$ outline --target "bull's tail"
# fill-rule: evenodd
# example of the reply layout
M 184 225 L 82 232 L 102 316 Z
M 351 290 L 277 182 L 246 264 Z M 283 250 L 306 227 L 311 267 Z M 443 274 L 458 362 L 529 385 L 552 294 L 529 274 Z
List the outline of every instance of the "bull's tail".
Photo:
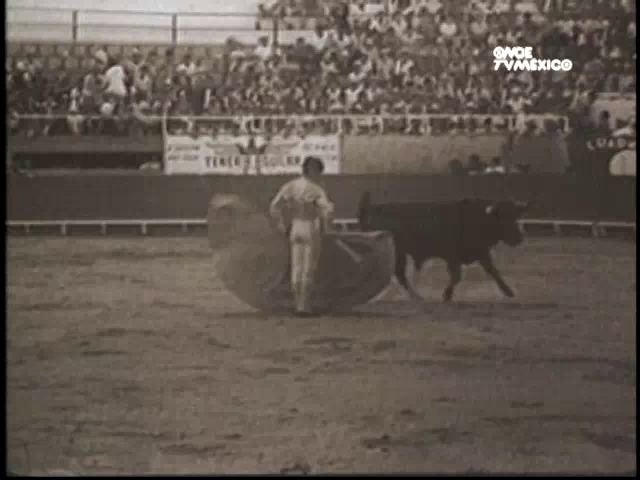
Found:
M 370 229 L 369 216 L 369 212 L 371 201 L 371 196 L 369 191 L 365 191 L 362 195 L 359 203 L 357 215 L 358 224 L 361 231 L 366 231 Z

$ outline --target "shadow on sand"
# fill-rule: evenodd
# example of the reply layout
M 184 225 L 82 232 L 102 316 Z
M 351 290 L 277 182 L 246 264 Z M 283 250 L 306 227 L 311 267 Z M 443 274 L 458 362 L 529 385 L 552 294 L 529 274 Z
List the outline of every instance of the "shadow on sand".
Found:
M 262 311 L 248 311 L 228 312 L 221 315 L 222 319 L 255 319 L 259 320 L 280 319 L 305 320 L 313 319 L 320 320 L 328 318 L 335 319 L 360 319 L 393 318 L 393 314 L 386 312 L 377 312 L 369 310 L 365 311 L 361 310 L 352 310 L 323 312 L 319 312 L 307 317 L 303 317 L 296 315 L 292 309 L 290 310 Z

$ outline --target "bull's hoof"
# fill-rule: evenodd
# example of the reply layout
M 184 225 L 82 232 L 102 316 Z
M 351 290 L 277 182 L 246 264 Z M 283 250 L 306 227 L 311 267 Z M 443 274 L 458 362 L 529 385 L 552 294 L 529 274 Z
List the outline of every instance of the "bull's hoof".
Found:
M 515 293 L 513 291 L 509 290 L 503 292 L 505 296 L 509 298 L 513 298 L 515 297 Z
M 444 292 L 443 296 L 443 300 L 446 304 L 447 303 L 451 302 L 453 296 L 453 292 L 447 290 L 447 291 Z

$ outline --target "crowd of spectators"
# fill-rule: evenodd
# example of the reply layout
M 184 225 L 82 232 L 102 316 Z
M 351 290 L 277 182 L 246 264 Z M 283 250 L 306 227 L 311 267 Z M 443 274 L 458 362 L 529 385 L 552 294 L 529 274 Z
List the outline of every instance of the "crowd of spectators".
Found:
M 503 163 L 501 158 L 496 156 L 491 159 L 490 163 L 485 163 L 478 154 L 471 154 L 465 166 L 459 159 L 454 159 L 449 162 L 450 173 L 457 176 L 491 175 L 497 175 L 509 173 L 529 173 L 530 169 L 525 166 L 516 165 L 512 171 L 508 172 Z
M 51 134 L 58 130 L 72 133 L 159 132 L 159 116 L 166 112 L 171 116 L 184 118 L 171 124 L 171 128 L 193 132 L 204 126 L 189 119 L 193 115 L 235 116 L 250 119 L 241 126 L 257 126 L 250 118 L 257 115 L 365 114 L 370 120 L 339 125 L 351 131 L 400 131 L 417 134 L 463 128 L 496 128 L 495 115 L 514 115 L 522 120 L 514 125 L 526 131 L 532 124 L 525 119 L 527 114 L 567 115 L 573 127 L 585 127 L 598 92 L 635 93 L 635 3 L 622 0 L 584 0 L 576 3 L 570 13 L 557 8 L 570 0 L 548 0 L 514 9 L 508 0 L 391 0 L 386 12 L 377 7 L 383 3 L 355 1 L 286 0 L 260 6 L 261 17 L 283 17 L 288 28 L 296 29 L 296 17 L 314 29 L 303 33 L 291 44 L 276 44 L 266 31 L 256 46 L 243 45 L 230 37 L 222 59 L 187 52 L 179 56 L 172 47 L 110 54 L 108 47 L 88 47 L 81 57 L 64 55 L 58 64 L 44 66 L 42 57 L 30 54 L 6 58 L 10 129 L 31 134 Z M 493 48 L 498 45 L 532 45 L 536 59 L 569 58 L 574 62 L 570 72 L 510 72 L 493 70 Z M 64 120 L 22 120 L 24 114 L 60 115 Z M 468 122 L 468 114 L 486 115 L 485 122 Z M 380 121 L 385 114 L 402 116 L 401 120 Z M 415 116 L 435 115 L 426 123 Z M 335 123 L 327 122 L 324 128 L 337 128 Z M 438 114 L 450 116 L 445 121 Z

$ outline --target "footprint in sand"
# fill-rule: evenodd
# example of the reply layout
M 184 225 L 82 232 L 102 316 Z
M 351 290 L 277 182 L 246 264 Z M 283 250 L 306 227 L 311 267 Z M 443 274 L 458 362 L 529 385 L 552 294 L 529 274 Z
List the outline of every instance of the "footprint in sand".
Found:
M 225 445 L 221 444 L 213 445 L 204 445 L 200 446 L 188 443 L 184 443 L 182 444 L 174 444 L 163 447 L 160 449 L 163 453 L 173 455 L 188 455 L 208 457 L 213 456 L 219 451 L 224 449 Z
M 538 401 L 528 402 L 530 401 L 513 401 L 509 404 L 513 408 L 531 409 L 535 409 L 540 408 L 544 406 L 544 402 Z
M 416 412 L 412 409 L 408 408 L 404 408 L 399 411 L 399 415 L 403 417 L 412 417 L 416 416 Z
M 378 341 L 373 344 L 372 349 L 373 353 L 380 353 L 395 349 L 397 346 L 397 342 L 392 340 L 380 340 L 382 341 Z
M 281 468 L 280 473 L 284 475 L 298 475 L 296 474 L 308 475 L 311 471 L 311 466 L 305 462 L 297 462 L 292 465 Z
M 285 375 L 290 373 L 290 370 L 286 368 L 276 367 L 268 367 L 262 371 L 262 375 L 264 376 L 273 375 Z
M 288 368 L 275 367 L 268 367 L 257 371 L 243 367 L 239 367 L 236 371 L 240 374 L 251 378 L 257 380 L 263 379 L 268 376 L 277 375 L 286 375 L 292 372 Z
M 328 337 L 323 336 L 306 339 L 308 340 L 303 340 L 303 344 L 310 347 L 328 347 L 333 350 L 340 351 L 350 351 L 354 342 L 353 338 L 343 337 Z
M 314 337 L 303 341 L 303 345 L 314 346 L 319 346 L 328 344 L 333 346 L 340 345 L 352 345 L 354 341 L 352 338 L 346 337 L 333 337 L 322 336 L 318 337 Z
M 230 349 L 232 345 L 226 344 L 228 343 L 221 342 L 215 338 L 211 337 L 207 340 L 208 345 L 216 348 L 225 349 Z
M 582 433 L 583 438 L 595 445 L 606 450 L 622 452 L 632 454 L 636 453 L 636 442 L 635 438 L 625 436 L 617 434 L 597 433 L 584 430 Z
M 361 444 L 367 449 L 372 450 L 376 449 L 385 450 L 389 447 L 391 443 L 391 439 L 388 434 L 384 434 L 378 437 L 369 438 L 365 438 L 361 440 Z

